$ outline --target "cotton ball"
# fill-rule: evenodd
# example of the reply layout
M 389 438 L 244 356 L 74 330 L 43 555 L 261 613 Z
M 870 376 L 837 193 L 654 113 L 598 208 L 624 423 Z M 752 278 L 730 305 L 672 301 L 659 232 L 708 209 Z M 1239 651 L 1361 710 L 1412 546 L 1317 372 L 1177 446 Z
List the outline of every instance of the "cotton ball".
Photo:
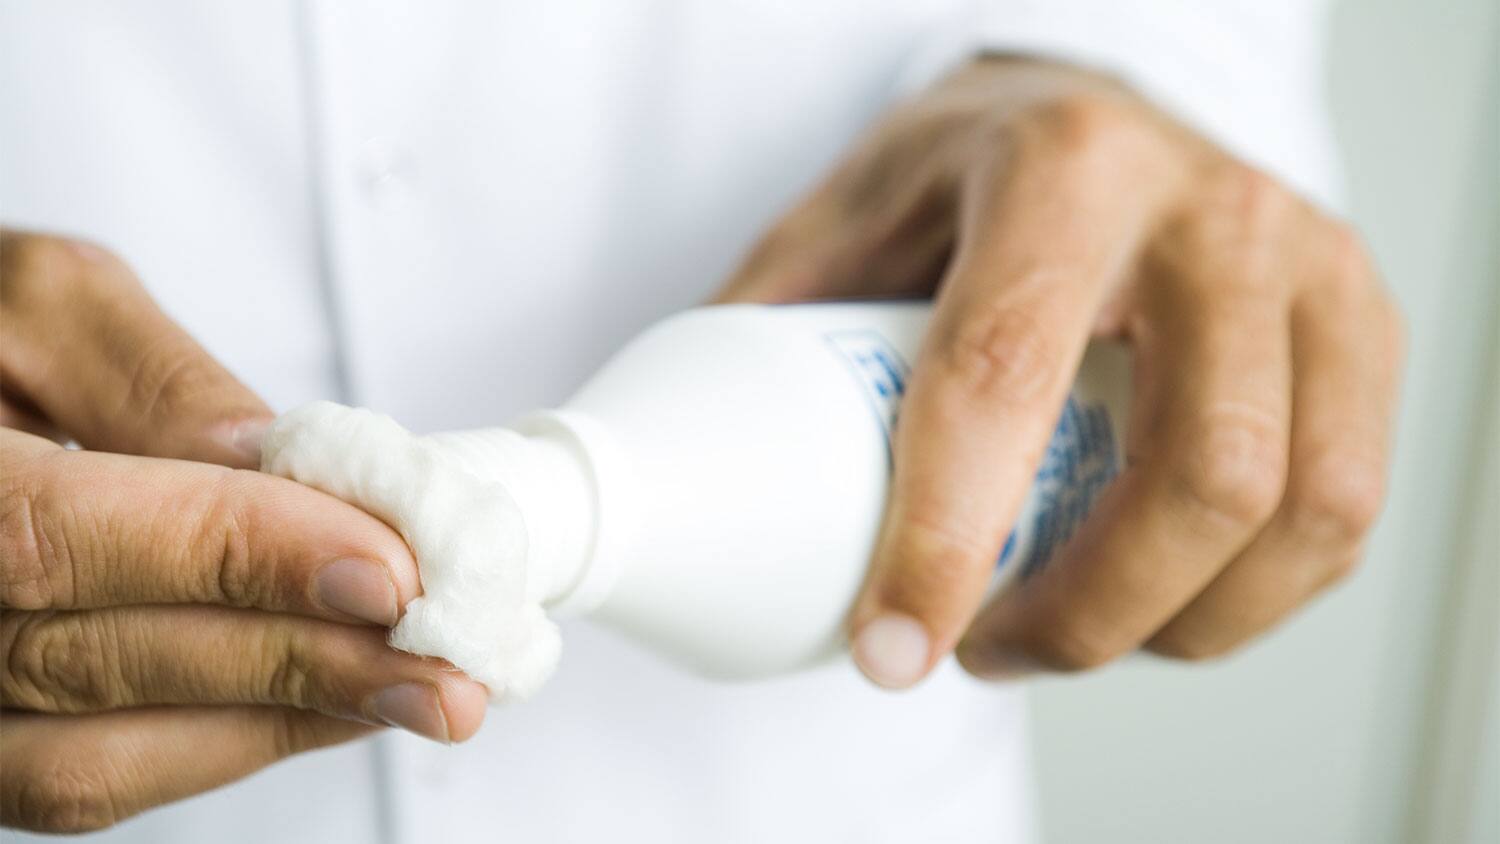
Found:
M 557 664 L 561 647 L 559 631 L 533 596 L 539 593 L 527 562 L 528 542 L 526 524 L 518 505 L 503 483 L 474 475 L 458 460 L 410 433 L 388 416 L 327 402 L 314 402 L 283 415 L 270 426 L 262 445 L 262 470 L 291 479 L 333 495 L 371 513 L 395 528 L 410 545 L 418 564 L 424 594 L 410 602 L 390 637 L 391 646 L 413 653 L 444 658 L 488 687 L 494 702 L 527 698 L 544 684 Z

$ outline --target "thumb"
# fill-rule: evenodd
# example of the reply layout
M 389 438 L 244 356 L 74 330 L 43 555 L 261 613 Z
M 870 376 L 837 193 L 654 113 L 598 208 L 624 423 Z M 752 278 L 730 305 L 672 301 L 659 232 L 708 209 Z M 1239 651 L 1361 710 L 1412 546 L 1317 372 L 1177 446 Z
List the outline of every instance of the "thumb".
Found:
M 6 393 L 16 395 L 85 448 L 149 456 L 180 458 L 248 468 L 259 464 L 259 436 L 273 415 L 263 401 L 232 375 L 159 308 L 123 262 L 98 247 L 54 237 L 7 232 L 0 234 L 0 308 L 6 327 L 6 343 L 0 362 Z

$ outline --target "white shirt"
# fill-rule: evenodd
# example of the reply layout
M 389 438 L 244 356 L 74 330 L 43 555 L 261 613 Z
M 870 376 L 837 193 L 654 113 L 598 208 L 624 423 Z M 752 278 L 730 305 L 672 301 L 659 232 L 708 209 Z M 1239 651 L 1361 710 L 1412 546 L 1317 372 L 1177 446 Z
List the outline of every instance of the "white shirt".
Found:
M 700 301 L 720 283 L 761 229 L 815 180 L 885 105 L 981 48 L 1051 55 L 1117 72 L 1235 151 L 1328 201 L 1334 174 L 1321 108 L 1321 4 L 1294 2 L 898 2 L 891 0 L 504 3 L 305 0 L 241 3 L 0 0 L 0 224 L 94 238 L 122 254 L 172 315 L 278 409 L 323 396 L 374 406 L 420 431 L 495 424 L 526 408 L 556 404 L 616 347 L 651 320 Z M 604 632 L 573 623 L 559 675 L 532 703 L 493 711 L 476 739 L 451 749 L 399 734 L 295 758 L 231 787 L 153 812 L 100 835 L 104 840 L 148 842 L 531 841 L 1026 841 L 1034 834 L 1020 693 L 969 681 L 950 665 L 909 694 L 878 693 L 845 665 L 758 685 L 720 685 L 692 678 Z

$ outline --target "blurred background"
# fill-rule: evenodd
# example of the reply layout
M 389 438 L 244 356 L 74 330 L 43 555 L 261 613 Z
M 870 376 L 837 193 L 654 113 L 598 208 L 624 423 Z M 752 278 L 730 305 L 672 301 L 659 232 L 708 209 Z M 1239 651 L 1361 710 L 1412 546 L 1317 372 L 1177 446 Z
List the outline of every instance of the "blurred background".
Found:
M 1500 4 L 1493 0 L 1345 0 L 1333 20 L 1329 96 L 1345 160 L 1351 210 L 1408 317 L 1411 349 L 1395 471 L 1388 509 L 1359 573 L 1283 630 L 1221 664 L 1183 667 L 1142 660 L 1091 676 L 1043 683 L 1032 694 L 1039 787 L 1047 842 L 1329 842 L 1500 843 L 1500 346 Z

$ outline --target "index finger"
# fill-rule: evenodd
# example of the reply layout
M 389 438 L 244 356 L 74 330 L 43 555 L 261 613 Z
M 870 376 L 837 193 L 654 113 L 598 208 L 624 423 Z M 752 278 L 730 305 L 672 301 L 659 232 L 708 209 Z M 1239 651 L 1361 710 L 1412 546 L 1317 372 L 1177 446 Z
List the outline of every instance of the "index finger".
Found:
M 194 462 L 66 450 L 38 437 L 7 430 L 0 431 L 0 606 L 21 609 L 73 609 L 147 603 L 198 603 L 248 607 L 349 621 L 394 625 L 401 607 L 420 591 L 415 561 L 402 539 L 386 524 L 332 497 L 281 478 Z
M 1100 309 L 1122 274 L 1144 219 L 1144 195 L 1100 189 L 1106 175 L 1094 160 L 1049 152 L 1007 162 L 1007 178 L 998 187 L 982 184 L 970 191 L 957 255 L 938 296 L 935 313 L 902 408 L 897 432 L 891 497 L 869 576 L 850 618 L 853 657 L 863 672 L 879 685 L 898 689 L 915 683 L 955 646 L 982 601 L 1007 534 L 1030 487 Z
M 273 415 L 267 405 L 162 311 L 124 263 L 98 247 L 56 237 L 0 230 L 0 309 L 6 324 L 4 367 L 6 397 L 90 449 L 149 456 L 183 458 L 253 469 L 258 463 L 258 436 Z

